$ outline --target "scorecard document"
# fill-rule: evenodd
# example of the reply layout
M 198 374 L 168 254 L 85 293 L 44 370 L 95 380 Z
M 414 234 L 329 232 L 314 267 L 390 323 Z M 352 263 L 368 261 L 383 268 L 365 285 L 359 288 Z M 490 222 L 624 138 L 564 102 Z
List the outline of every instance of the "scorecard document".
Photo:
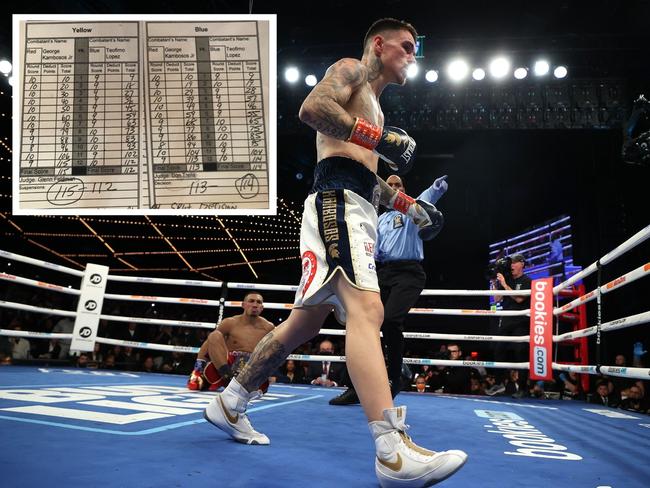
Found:
M 18 152 L 14 158 L 14 214 L 73 214 L 96 213 L 125 214 L 275 214 L 276 184 L 275 125 L 275 16 L 193 16 L 118 16 L 38 17 L 14 16 L 14 44 L 19 76 L 14 114 L 14 139 Z

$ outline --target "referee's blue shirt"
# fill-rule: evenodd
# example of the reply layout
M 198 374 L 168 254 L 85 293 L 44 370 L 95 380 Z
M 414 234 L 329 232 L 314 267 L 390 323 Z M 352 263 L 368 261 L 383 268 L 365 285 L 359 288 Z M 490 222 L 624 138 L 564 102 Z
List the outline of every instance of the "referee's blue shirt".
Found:
M 375 261 L 383 263 L 400 260 L 411 260 L 420 261 L 424 260 L 423 251 L 423 243 L 418 234 L 418 227 L 409 217 L 396 210 L 389 210 L 378 217 L 378 236 L 376 246 Z M 432 185 L 416 198 L 435 204 L 445 192 L 441 189 L 435 190 Z

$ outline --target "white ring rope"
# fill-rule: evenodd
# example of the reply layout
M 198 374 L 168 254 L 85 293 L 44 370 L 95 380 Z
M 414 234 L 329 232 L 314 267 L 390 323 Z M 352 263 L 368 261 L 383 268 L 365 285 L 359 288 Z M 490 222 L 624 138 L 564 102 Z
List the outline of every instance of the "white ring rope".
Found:
M 110 275 L 106 278 L 110 281 L 136 283 L 159 284 L 202 287 L 215 288 L 221 288 L 224 282 L 216 281 L 186 280 L 182 279 L 157 278 L 151 277 L 138 277 L 132 276 Z
M 521 336 L 499 336 L 495 335 L 491 336 L 481 335 L 439 334 L 441 333 L 409 332 L 403 332 L 404 337 L 410 339 L 429 339 L 433 340 L 438 339 L 442 339 L 460 341 L 482 341 L 505 342 L 529 342 L 529 335 Z M 343 329 L 321 329 L 319 333 L 323 335 L 333 335 L 338 336 L 345 335 L 346 331 Z
M 122 322 L 128 322 L 152 324 L 167 325 L 174 327 L 190 327 L 214 329 L 216 324 L 212 322 L 198 322 L 178 320 L 157 319 L 142 317 L 132 317 L 100 314 L 100 319 Z M 77 311 L 71 311 L 41 307 L 18 303 L 0 300 L 0 305 L 9 308 L 57 316 L 76 317 Z
M 446 315 L 475 316 L 521 316 L 530 315 L 530 310 L 503 310 L 499 311 L 495 310 L 483 310 L 461 309 L 448 309 L 426 308 L 411 308 L 409 313 L 416 314 Z
M 572 276 L 564 282 L 559 284 L 553 288 L 554 294 L 580 280 L 596 271 L 599 263 L 604 266 L 624 253 L 640 244 L 647 239 L 650 238 L 650 225 L 648 225 L 633 236 L 624 242 L 595 262 L 590 265 L 586 268 Z
M 141 317 L 130 317 L 114 315 L 107 315 L 101 314 L 99 319 L 121 322 L 128 322 L 152 324 L 165 325 L 176 327 L 191 327 L 211 329 L 215 328 L 215 322 L 199 322 L 178 320 L 160 319 Z
M 626 328 L 631 326 L 650 322 L 650 311 L 645 312 L 633 315 L 601 324 L 600 329 L 601 331 L 611 331 Z M 592 326 L 587 328 L 562 334 L 553 337 L 554 342 L 559 342 L 594 335 L 597 333 L 597 326 Z
M 484 367 L 506 369 L 510 368 L 519 369 L 528 369 L 529 362 L 498 362 L 486 361 L 454 360 L 419 358 L 404 358 L 403 362 L 409 364 L 440 366 L 457 366 Z M 316 355 L 311 355 L 291 354 L 286 359 L 321 362 L 325 361 L 334 362 L 346 362 L 346 356 Z
M 104 344 L 115 345 L 127 347 L 173 352 L 191 353 L 195 354 L 199 352 L 199 348 L 191 346 L 182 346 L 162 344 L 138 342 L 107 338 L 101 337 L 97 337 L 95 341 Z
M 34 280 L 13 275 L 2 272 L 0 272 L 0 279 L 30 286 L 37 287 L 74 295 L 80 295 L 80 290 L 74 288 L 70 288 L 45 282 L 39 281 Z
M 0 249 L 0 257 L 5 257 L 5 258 L 53 270 L 69 274 L 74 276 L 83 277 L 84 272 L 70 268 L 45 261 L 38 260 L 17 254 L 6 251 Z
M 71 311 L 41 307 L 34 306 L 26 304 L 19 303 L 0 300 L 0 306 L 13 309 L 21 310 L 38 313 L 43 313 L 49 315 L 61 316 L 68 317 L 76 317 L 77 313 L 76 311 Z
M 530 296 L 530 290 L 466 290 L 432 289 L 424 289 L 420 296 L 492 296 L 496 295 L 505 296 Z
M 195 305 L 214 306 L 219 307 L 221 304 L 220 300 L 199 299 L 193 298 L 169 297 L 150 296 L 140 295 L 129 295 L 111 294 L 107 293 L 103 296 L 107 299 L 130 301 L 140 301 L 162 303 L 174 303 L 184 305 Z
M 0 329 L 0 335 L 4 336 L 13 337 L 31 338 L 48 339 L 72 339 L 72 333 L 55 333 L 37 332 L 17 330 L 4 329 Z
M 602 294 L 608 293 L 632 282 L 650 273 L 650 263 L 647 263 L 601 286 L 600 290 Z M 558 308 L 554 308 L 554 315 L 558 315 L 590 301 L 596 298 L 597 294 L 597 290 L 595 289 Z
M 298 286 L 290 285 L 264 284 L 236 283 L 238 282 L 228 282 L 228 288 L 241 289 L 265 290 L 274 291 L 288 291 L 295 292 L 298 288 Z
M 504 362 L 447 360 L 420 358 L 404 358 L 405 364 L 480 367 L 502 369 L 529 369 L 529 362 Z M 197 354 L 200 348 L 189 346 L 180 346 L 139 342 L 97 337 L 95 342 L 111 345 L 172 352 L 192 353 Z M 12 337 L 17 337 L 47 339 L 72 339 L 72 333 L 49 333 L 7 330 L 0 329 L 0 335 Z M 612 366 L 601 366 L 600 373 L 610 375 L 634 378 L 645 378 L 650 373 L 650 369 L 642 368 L 624 368 Z M 598 375 L 597 366 L 587 365 L 569 365 L 553 363 L 553 370 L 583 373 Z M 345 356 L 304 355 L 292 354 L 286 358 L 291 360 L 345 362 Z M 334 329 L 320 331 L 332 335 L 331 331 L 343 332 L 339 330 Z

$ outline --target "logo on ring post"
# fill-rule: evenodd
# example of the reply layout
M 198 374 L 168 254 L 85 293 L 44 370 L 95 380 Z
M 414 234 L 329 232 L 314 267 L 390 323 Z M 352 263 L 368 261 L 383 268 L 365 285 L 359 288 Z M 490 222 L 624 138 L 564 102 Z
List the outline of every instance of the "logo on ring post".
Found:
M 102 278 L 100 274 L 95 273 L 91 275 L 90 279 L 90 283 L 97 285 L 101 283 L 102 282 Z

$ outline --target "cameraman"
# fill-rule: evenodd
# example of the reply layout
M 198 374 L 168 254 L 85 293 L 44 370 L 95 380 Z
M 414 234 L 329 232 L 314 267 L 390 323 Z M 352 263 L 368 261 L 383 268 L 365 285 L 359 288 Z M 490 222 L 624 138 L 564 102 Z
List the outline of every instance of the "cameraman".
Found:
M 524 273 L 525 259 L 522 254 L 516 253 L 511 256 L 510 274 L 507 278 L 500 272 L 496 274 L 495 289 L 506 290 L 525 290 L 531 288 L 531 278 Z M 495 348 L 495 361 L 502 362 L 529 362 L 528 344 L 524 342 L 498 342 Z M 499 335 L 521 336 L 529 334 L 529 318 L 525 316 L 503 316 L 499 322 Z M 504 296 L 496 295 L 495 302 L 502 302 L 502 310 L 526 310 L 530 308 L 530 296 Z M 528 370 L 519 370 L 519 392 L 527 392 Z

